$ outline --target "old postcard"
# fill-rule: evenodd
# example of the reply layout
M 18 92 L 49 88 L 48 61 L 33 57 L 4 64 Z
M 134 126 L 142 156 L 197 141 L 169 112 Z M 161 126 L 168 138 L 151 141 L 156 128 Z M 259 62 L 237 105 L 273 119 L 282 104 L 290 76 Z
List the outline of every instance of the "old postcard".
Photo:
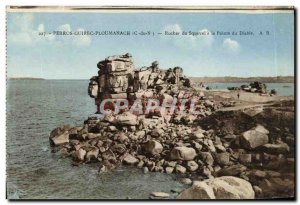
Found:
M 7 123 L 6 146 L 7 155 L 6 170 L 6 191 L 8 200 L 66 200 L 138 200 L 220 200 L 295 199 L 295 67 L 295 25 L 295 10 L 290 7 L 63 7 L 7 6 L 7 80 L 6 119 Z

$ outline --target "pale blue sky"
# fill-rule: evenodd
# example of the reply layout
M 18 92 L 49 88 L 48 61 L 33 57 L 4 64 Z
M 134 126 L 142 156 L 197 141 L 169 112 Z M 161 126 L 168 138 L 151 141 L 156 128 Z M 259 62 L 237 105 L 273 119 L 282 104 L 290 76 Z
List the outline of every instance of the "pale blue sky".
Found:
M 9 77 L 40 77 L 50 79 L 87 79 L 96 74 L 98 70 L 95 64 L 109 55 L 122 54 L 129 52 L 133 55 L 136 67 L 149 66 L 153 60 L 158 60 L 161 68 L 181 66 L 186 76 L 238 76 L 242 77 L 259 76 L 294 75 L 294 13 L 269 13 L 265 14 L 227 13 L 7 13 L 7 73 Z M 255 36 L 222 36 L 218 35 L 202 37 L 187 37 L 181 36 L 177 37 L 163 36 L 90 36 L 80 37 L 68 36 L 62 37 L 56 36 L 38 37 L 38 31 L 45 31 L 50 32 L 58 30 L 75 30 L 79 29 L 90 30 L 128 30 L 133 31 L 150 30 L 158 33 L 165 30 L 188 31 L 197 31 L 206 30 L 211 32 L 222 31 L 245 31 L 250 30 L 254 32 Z M 271 35 L 258 35 L 260 31 L 269 31 Z

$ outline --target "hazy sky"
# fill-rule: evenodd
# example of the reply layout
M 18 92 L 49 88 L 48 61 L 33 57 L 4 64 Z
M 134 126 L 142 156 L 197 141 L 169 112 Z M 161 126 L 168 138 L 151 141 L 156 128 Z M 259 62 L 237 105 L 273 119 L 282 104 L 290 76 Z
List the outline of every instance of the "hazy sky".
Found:
M 87 79 L 96 74 L 98 70 L 96 66 L 99 61 L 110 55 L 123 54 L 130 52 L 133 56 L 136 67 L 149 66 L 154 60 L 158 60 L 161 68 L 180 66 L 184 69 L 184 74 L 188 76 L 239 76 L 243 77 L 256 76 L 294 75 L 294 24 L 293 13 L 270 13 L 266 14 L 226 13 L 8 13 L 7 18 L 7 73 L 9 77 L 40 77 L 50 79 Z M 162 35 L 148 36 L 60 36 L 48 35 L 44 37 L 37 36 L 39 31 L 53 32 L 57 30 L 86 30 L 93 31 L 97 30 L 146 31 L 160 32 L 169 31 L 204 31 L 208 32 L 227 31 L 253 31 L 255 36 L 227 35 L 211 35 L 199 37 L 187 36 L 166 36 Z M 259 35 L 260 30 L 264 33 L 269 30 L 270 35 Z

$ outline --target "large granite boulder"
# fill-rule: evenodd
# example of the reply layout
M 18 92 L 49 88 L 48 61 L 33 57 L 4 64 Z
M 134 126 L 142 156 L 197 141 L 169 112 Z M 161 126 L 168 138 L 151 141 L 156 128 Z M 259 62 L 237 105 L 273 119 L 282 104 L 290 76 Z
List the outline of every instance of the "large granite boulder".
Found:
M 210 185 L 213 189 L 216 197 L 216 199 L 254 199 L 255 195 L 254 191 L 251 184 L 247 181 L 246 180 L 235 177 L 229 176 L 224 176 L 222 177 L 216 178 L 211 181 Z
M 205 180 L 200 182 L 196 181 L 191 188 L 186 189 L 177 196 L 177 199 L 254 199 L 255 195 L 254 191 L 251 184 L 245 180 L 235 177 L 227 176 L 217 178 Z
M 51 138 L 50 139 L 55 146 L 61 145 L 69 143 L 69 135 L 68 131 L 65 131 L 65 132 L 61 134 Z
M 216 199 L 214 192 L 211 186 L 210 187 L 207 183 L 199 181 L 195 181 L 197 182 L 194 182 L 193 186 L 187 189 L 180 193 L 177 197 L 177 199 L 184 199 L 182 200 L 191 199 Z
M 246 149 L 250 149 L 250 150 L 261 146 L 268 143 L 269 141 L 268 135 L 262 132 L 258 131 L 254 129 L 250 130 L 249 130 L 243 133 L 242 134 L 241 139 L 240 137 L 240 142 L 242 146 Z

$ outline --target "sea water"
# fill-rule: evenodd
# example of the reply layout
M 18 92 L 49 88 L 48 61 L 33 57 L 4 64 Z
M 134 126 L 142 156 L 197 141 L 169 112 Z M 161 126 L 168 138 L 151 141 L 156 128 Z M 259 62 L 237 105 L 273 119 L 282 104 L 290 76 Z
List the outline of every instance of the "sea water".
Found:
M 7 161 L 7 197 L 10 199 L 124 199 L 128 198 L 135 199 L 148 199 L 151 192 L 157 191 L 170 192 L 171 189 L 176 188 L 183 189 L 185 186 L 176 180 L 176 176 L 162 173 L 150 173 L 144 174 L 142 169 L 134 167 L 123 166 L 111 172 L 98 174 L 98 163 L 73 166 L 71 158 L 65 158 L 59 153 L 52 153 L 49 144 L 49 135 L 52 130 L 57 127 L 64 124 L 77 125 L 82 125 L 83 121 L 93 114 L 96 110 L 93 99 L 87 95 L 88 80 L 9 80 L 7 83 L 7 134 L 6 139 Z

